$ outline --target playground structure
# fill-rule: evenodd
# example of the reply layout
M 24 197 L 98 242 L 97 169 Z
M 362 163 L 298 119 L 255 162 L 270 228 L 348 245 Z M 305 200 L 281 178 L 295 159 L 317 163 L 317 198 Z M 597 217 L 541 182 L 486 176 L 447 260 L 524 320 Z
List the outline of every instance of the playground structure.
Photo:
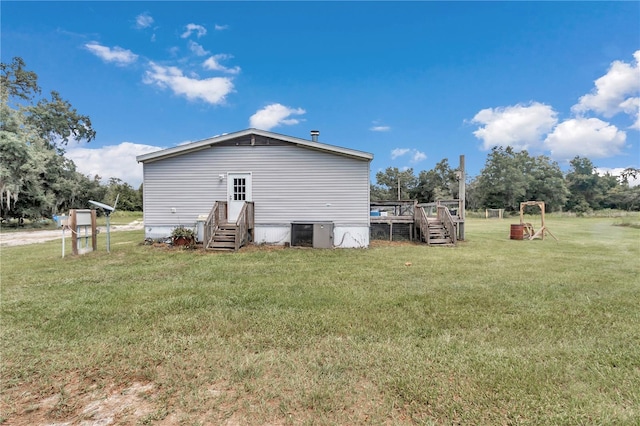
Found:
M 523 228 L 523 236 L 530 240 L 538 238 L 545 240 L 544 239 L 545 234 L 549 234 L 552 238 L 553 237 L 557 242 L 558 240 L 551 232 L 546 226 L 545 221 L 545 202 L 541 201 L 529 201 L 525 202 L 520 202 L 520 224 Z M 524 222 L 524 211 L 526 206 L 536 206 L 540 208 L 541 212 L 541 227 L 536 231 L 531 223 Z

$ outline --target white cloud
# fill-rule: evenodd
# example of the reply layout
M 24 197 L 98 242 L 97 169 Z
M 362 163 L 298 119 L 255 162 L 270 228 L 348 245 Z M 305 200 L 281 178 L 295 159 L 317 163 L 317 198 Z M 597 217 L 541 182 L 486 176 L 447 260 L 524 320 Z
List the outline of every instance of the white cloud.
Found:
M 214 29 L 217 31 L 221 31 L 226 30 L 230 27 L 227 25 L 223 25 L 215 24 Z
M 557 122 L 557 114 L 551 106 L 536 102 L 526 105 L 517 104 L 513 106 L 482 109 L 470 122 L 482 125 L 479 129 L 473 132 L 475 136 L 483 141 L 483 149 L 488 150 L 495 146 L 510 146 L 518 150 L 537 148 L 541 145 L 543 136 L 551 130 Z
M 141 29 L 147 28 L 151 26 L 153 24 L 154 20 L 147 12 L 144 12 L 136 17 L 136 28 Z
M 413 154 L 412 156 L 411 163 L 417 163 L 422 161 L 426 159 L 427 157 L 427 155 L 426 154 L 422 152 L 417 150 L 413 150 Z
M 189 48 L 195 55 L 200 56 L 204 56 L 210 53 L 210 52 L 205 50 L 201 45 L 193 41 L 189 40 Z
M 548 135 L 544 142 L 547 149 L 551 151 L 551 155 L 554 159 L 561 160 L 571 159 L 577 155 L 590 158 L 601 158 L 613 156 L 620 153 L 625 144 L 626 138 L 626 133 L 620 130 L 615 126 L 596 118 L 579 118 L 563 121 Z
M 192 35 L 191 34 L 195 32 L 195 33 L 198 39 L 199 38 L 205 35 L 206 35 L 207 31 L 205 27 L 197 24 L 189 23 L 191 24 L 187 24 L 185 28 L 186 28 L 185 32 L 181 35 L 181 38 L 187 38 Z
M 627 114 L 633 117 L 635 114 L 635 120 L 629 128 L 637 130 L 640 130 L 640 97 L 633 97 L 627 99 L 619 105 Z
M 426 159 L 427 155 L 424 153 L 415 149 L 401 148 L 396 148 L 391 151 L 391 159 L 394 160 L 397 158 L 410 154 L 411 156 L 410 163 L 414 164 L 422 161 Z
M 583 114 L 590 111 L 597 113 L 609 118 L 619 113 L 625 113 L 633 117 L 635 121 L 633 128 L 640 128 L 639 115 L 640 103 L 637 98 L 640 93 L 640 68 L 638 64 L 640 60 L 640 49 L 633 54 L 636 64 L 631 64 L 620 61 L 614 61 L 605 75 L 595 80 L 595 86 L 591 93 L 581 97 L 576 105 L 572 106 L 572 111 L 577 114 Z
M 103 46 L 96 42 L 86 43 L 85 47 L 91 52 L 106 62 L 113 62 L 119 65 L 127 65 L 136 61 L 139 56 L 128 50 L 124 49 L 117 46 L 112 48 L 105 46 Z
M 183 96 L 190 100 L 195 100 L 199 99 L 211 104 L 220 104 L 224 103 L 226 96 L 233 91 L 234 87 L 232 80 L 226 77 L 218 77 L 203 79 L 194 78 L 185 76 L 179 68 L 163 66 L 151 62 L 149 64 L 150 69 L 146 73 L 143 81 L 147 84 L 154 84 L 162 88 L 169 88 L 177 95 Z
M 106 146 L 99 148 L 73 147 L 66 150 L 65 156 L 73 160 L 79 172 L 92 177 L 98 175 L 102 177 L 103 183 L 107 182 L 109 178 L 113 177 L 118 178 L 130 184 L 132 187 L 137 189 L 142 182 L 143 177 L 142 172 L 142 165 L 136 162 L 136 156 L 156 151 L 162 149 L 159 147 L 128 142 L 124 142 L 117 145 Z
M 392 160 L 397 158 L 403 156 L 411 151 L 410 149 L 404 148 L 396 148 L 391 151 L 391 158 Z
M 595 169 L 597 173 L 601 176 L 607 175 L 607 173 L 613 176 L 620 177 L 622 173 L 626 168 L 605 168 L 599 167 Z M 630 176 L 628 179 L 629 185 L 632 187 L 640 185 L 640 176 L 634 177 Z
M 379 132 L 383 132 L 390 131 L 391 128 L 388 126 L 381 126 L 378 125 L 370 127 L 369 131 Z
M 250 127 L 265 130 L 269 130 L 274 127 L 282 125 L 291 125 L 298 124 L 300 120 L 293 118 L 288 118 L 294 115 L 301 115 L 307 112 L 301 108 L 291 108 L 278 103 L 266 105 L 263 109 L 258 111 L 250 117 Z
M 223 65 L 218 61 L 229 59 L 233 57 L 232 55 L 222 54 L 218 54 L 208 58 L 203 64 L 203 67 L 208 70 L 219 71 L 231 74 L 238 74 L 241 70 L 239 66 L 228 68 Z

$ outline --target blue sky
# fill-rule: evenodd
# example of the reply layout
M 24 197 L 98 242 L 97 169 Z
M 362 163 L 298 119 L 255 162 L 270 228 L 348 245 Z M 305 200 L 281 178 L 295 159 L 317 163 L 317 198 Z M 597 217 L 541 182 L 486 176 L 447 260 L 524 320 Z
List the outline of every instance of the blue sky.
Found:
M 36 74 L 45 93 L 55 89 L 82 113 L 90 116 L 98 137 L 92 143 L 72 144 L 66 150 L 82 173 L 119 177 L 136 187 L 141 183 L 141 166 L 135 163 L 135 155 L 252 127 L 308 139 L 310 130 L 321 130 L 318 141 L 373 153 L 372 174 L 389 167 L 428 170 L 445 157 L 455 168 L 462 153 L 466 158 L 468 176 L 476 176 L 484 165 L 489 148 L 506 144 L 556 159 L 566 171 L 568 160 L 577 155 L 589 157 L 602 171 L 640 166 L 640 2 L 631 2 L 71 2 L 1 2 L 1 58 L 4 63 L 19 55 Z

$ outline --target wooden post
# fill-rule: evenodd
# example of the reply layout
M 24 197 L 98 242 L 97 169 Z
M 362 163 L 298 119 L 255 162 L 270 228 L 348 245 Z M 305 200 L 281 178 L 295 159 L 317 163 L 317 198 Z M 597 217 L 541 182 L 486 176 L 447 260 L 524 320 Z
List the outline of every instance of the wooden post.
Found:
M 465 220 L 466 192 L 466 183 L 465 160 L 465 156 L 460 154 L 460 161 L 459 168 L 460 172 L 459 187 L 459 208 L 458 215 L 460 219 L 458 229 L 458 240 L 465 240 L 465 233 L 464 224 Z
M 77 217 L 75 208 L 69 211 L 69 227 L 71 231 L 71 236 L 72 254 L 76 256 L 78 255 L 78 246 L 77 223 Z
M 92 236 L 91 234 L 92 242 L 92 249 L 93 251 L 97 251 L 97 217 L 96 210 L 91 210 L 91 222 Z

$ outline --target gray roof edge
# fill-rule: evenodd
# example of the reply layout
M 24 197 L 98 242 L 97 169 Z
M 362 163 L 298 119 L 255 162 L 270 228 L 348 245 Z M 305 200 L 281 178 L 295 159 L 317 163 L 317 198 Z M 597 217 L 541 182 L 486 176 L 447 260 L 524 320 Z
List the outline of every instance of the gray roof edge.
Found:
M 366 152 L 336 146 L 290 136 L 253 128 L 249 128 L 238 132 L 228 133 L 181 145 L 137 156 L 136 161 L 140 163 L 157 160 L 195 151 L 236 138 L 253 134 L 277 139 L 311 149 L 323 151 L 345 156 L 353 157 L 365 160 L 373 160 L 373 154 Z

